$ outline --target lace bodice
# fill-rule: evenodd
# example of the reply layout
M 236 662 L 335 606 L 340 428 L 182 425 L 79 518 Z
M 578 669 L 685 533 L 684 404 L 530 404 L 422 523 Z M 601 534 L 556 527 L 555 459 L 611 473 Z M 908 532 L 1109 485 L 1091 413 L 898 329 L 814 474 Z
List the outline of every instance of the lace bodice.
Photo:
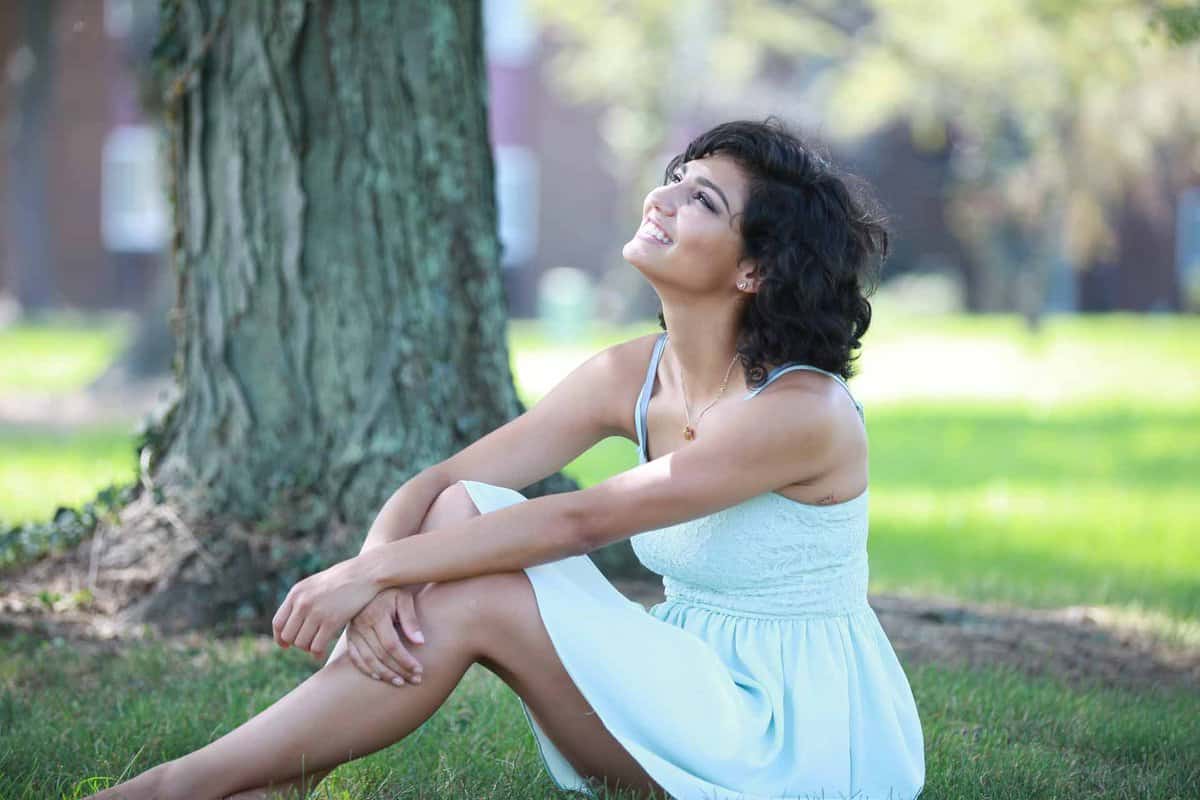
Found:
M 743 616 L 786 617 L 826 616 L 859 610 L 867 606 L 868 489 L 858 496 L 842 503 L 820 506 L 802 503 L 775 492 L 767 492 L 725 509 L 682 523 L 637 534 L 630 539 L 635 554 L 643 565 L 662 576 L 667 600 L 680 600 Z M 667 334 L 662 334 L 657 341 L 635 410 L 640 462 L 646 462 L 645 416 Z M 809 365 L 789 364 L 773 369 L 764 384 L 746 395 L 746 401 L 780 375 L 795 369 L 816 370 L 836 379 L 849 392 L 841 377 Z M 863 407 L 855 400 L 861 418 Z

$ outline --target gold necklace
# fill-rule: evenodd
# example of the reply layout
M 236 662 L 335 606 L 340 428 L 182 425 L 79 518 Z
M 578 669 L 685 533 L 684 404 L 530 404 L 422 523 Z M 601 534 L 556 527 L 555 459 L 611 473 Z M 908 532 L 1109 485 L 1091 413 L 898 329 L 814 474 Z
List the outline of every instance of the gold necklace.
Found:
M 694 439 L 696 435 L 695 429 L 692 425 L 689 406 L 686 395 L 686 383 L 683 376 L 683 371 L 681 365 L 680 375 L 683 397 L 685 404 L 685 414 L 687 418 L 687 423 L 683 431 L 684 440 L 690 441 Z M 738 357 L 736 352 L 727 370 L 726 374 L 716 398 L 705 407 L 696 418 L 696 424 L 698 424 L 704 413 L 716 403 L 725 392 L 731 370 Z

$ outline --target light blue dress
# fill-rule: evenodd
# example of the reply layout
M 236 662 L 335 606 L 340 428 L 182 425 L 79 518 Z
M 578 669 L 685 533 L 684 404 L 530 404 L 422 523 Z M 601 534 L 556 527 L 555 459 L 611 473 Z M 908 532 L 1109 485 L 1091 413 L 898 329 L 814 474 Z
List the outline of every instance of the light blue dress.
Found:
M 622 595 L 584 554 L 526 568 L 546 628 L 563 665 L 608 730 L 657 783 L 679 800 L 788 799 L 911 800 L 924 788 L 924 738 L 909 682 L 867 598 L 868 492 L 854 499 L 816 507 L 771 491 L 706 516 L 632 536 L 631 543 L 640 562 L 662 576 L 666 599 L 648 609 Z M 559 788 L 599 796 L 548 738 L 521 701 L 547 769 Z M 463 483 L 482 514 L 526 499 L 519 491 L 466 479 Z M 635 410 L 640 462 L 646 462 L 645 415 L 666 336 L 659 336 Z M 792 369 L 818 370 L 846 385 L 839 375 L 794 363 L 773 369 L 767 382 Z

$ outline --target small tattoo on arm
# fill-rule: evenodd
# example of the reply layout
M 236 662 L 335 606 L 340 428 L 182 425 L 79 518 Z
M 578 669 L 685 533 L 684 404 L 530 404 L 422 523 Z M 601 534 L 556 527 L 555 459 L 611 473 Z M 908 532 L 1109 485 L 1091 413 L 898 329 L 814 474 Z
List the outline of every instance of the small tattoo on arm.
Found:
M 829 504 L 834 503 L 834 497 L 831 493 L 831 495 L 827 495 L 819 500 L 818 501 L 818 505 Z

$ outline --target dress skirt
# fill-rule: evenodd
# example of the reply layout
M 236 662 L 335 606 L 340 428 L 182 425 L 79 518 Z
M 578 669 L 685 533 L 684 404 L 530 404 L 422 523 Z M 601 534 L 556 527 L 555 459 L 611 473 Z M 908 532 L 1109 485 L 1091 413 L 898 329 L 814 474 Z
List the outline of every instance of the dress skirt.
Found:
M 851 613 L 812 619 L 756 617 L 670 597 L 648 610 L 620 593 L 585 554 L 525 568 L 544 624 L 562 664 L 606 728 L 651 777 L 673 797 L 688 800 L 781 800 L 786 799 L 913 800 L 925 783 L 922 732 L 908 681 L 873 610 L 866 606 Z M 559 788 L 596 797 L 595 787 L 574 770 L 521 701 L 548 773 Z M 463 483 L 481 514 L 528 499 L 518 491 L 466 479 Z

